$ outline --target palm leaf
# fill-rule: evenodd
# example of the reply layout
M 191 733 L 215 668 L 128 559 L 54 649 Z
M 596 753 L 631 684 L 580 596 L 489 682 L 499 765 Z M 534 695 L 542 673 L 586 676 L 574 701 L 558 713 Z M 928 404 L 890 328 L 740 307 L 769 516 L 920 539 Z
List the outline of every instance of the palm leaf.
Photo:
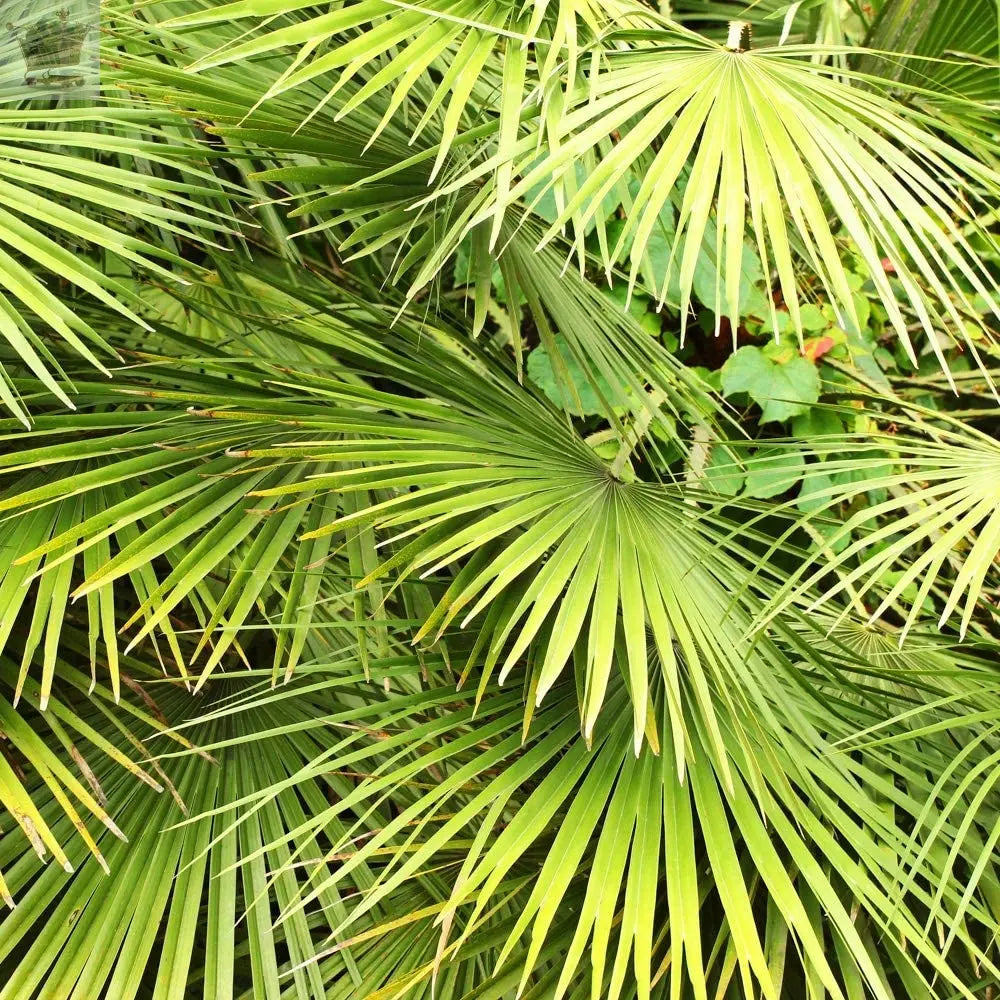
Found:
M 968 217 L 960 187 L 996 192 L 997 178 L 992 171 L 931 132 L 919 116 L 908 116 L 883 95 L 844 84 L 822 66 L 796 59 L 810 50 L 788 47 L 742 52 L 681 43 L 666 33 L 624 52 L 607 54 L 607 68 L 567 97 L 557 151 L 539 158 L 528 141 L 510 152 L 518 180 L 508 195 L 498 192 L 469 225 L 502 217 L 510 202 L 541 184 L 562 192 L 566 206 L 542 238 L 543 245 L 574 219 L 586 225 L 608 190 L 632 170 L 645 174 L 618 242 L 604 260 L 609 269 L 624 250 L 631 260 L 630 282 L 634 284 L 657 219 L 687 163 L 691 166 L 660 297 L 665 299 L 674 267 L 680 282 L 683 332 L 697 250 L 715 208 L 720 276 L 715 311 L 737 327 L 740 276 L 744 240 L 751 231 L 766 271 L 774 270 L 793 328 L 801 333 L 795 261 L 806 260 L 839 313 L 841 326 L 857 328 L 857 319 L 843 261 L 844 250 L 856 255 L 871 279 L 898 336 L 915 359 L 906 317 L 912 311 L 928 336 L 943 326 L 976 352 L 962 318 L 974 312 L 967 287 L 973 288 L 996 309 L 995 286 L 971 246 L 950 219 Z M 617 129 L 622 138 L 578 190 L 570 190 L 564 177 L 568 165 Z M 434 194 L 438 197 L 501 168 L 499 154 Z M 651 139 L 663 137 L 654 156 L 648 152 Z M 885 274 L 888 259 L 897 277 Z
M 148 126 L 137 127 L 134 114 L 109 112 L 98 115 L 85 110 L 74 113 L 5 111 L 0 122 L 0 152 L 5 180 L 0 190 L 0 335 L 12 347 L 20 362 L 65 404 L 72 406 L 67 390 L 72 390 L 52 353 L 28 320 L 40 321 L 106 375 L 106 359 L 115 356 L 105 338 L 65 303 L 38 273 L 56 274 L 66 289 L 76 289 L 91 296 L 127 320 L 144 325 L 135 312 L 136 298 L 115 274 L 116 267 L 101 271 L 97 260 L 70 251 L 70 245 L 102 252 L 125 267 L 138 266 L 169 281 L 177 280 L 163 262 L 184 266 L 180 255 L 127 230 L 124 221 L 206 241 L 230 230 L 230 217 L 220 196 L 224 189 L 204 171 L 204 154 L 193 144 L 177 140 Z M 29 420 L 11 381 L 13 372 L 6 365 L 0 372 L 0 399 L 23 423 Z M 122 169 L 105 161 L 126 149 L 156 165 L 157 172 Z M 74 148 L 104 154 L 105 162 L 67 152 Z M 187 178 L 165 175 L 160 165 L 189 174 Z M 39 131 L 39 122 L 45 122 L 52 131 Z
M 903 814 L 920 812 L 928 781 L 880 738 L 863 761 L 831 750 L 825 740 L 842 727 L 855 732 L 860 720 L 842 699 L 843 720 L 829 716 L 830 702 L 796 683 L 790 663 L 770 643 L 761 651 L 781 692 L 749 728 L 747 741 L 726 739 L 735 767 L 731 782 L 708 766 L 709 750 L 703 745 L 682 784 L 667 742 L 661 759 L 647 745 L 636 758 L 623 710 L 628 696 L 621 682 L 608 694 L 612 719 L 589 748 L 576 733 L 577 710 L 572 681 L 561 682 L 538 711 L 522 708 L 517 693 L 493 690 L 478 708 L 433 691 L 364 706 L 354 717 L 380 716 L 385 729 L 361 738 L 350 732 L 292 779 L 307 783 L 332 768 L 365 776 L 351 793 L 281 841 L 288 843 L 336 821 L 344 824 L 343 838 L 330 849 L 344 864 L 336 871 L 314 869 L 315 882 L 282 913 L 282 922 L 308 911 L 324 891 L 348 885 L 362 866 L 371 865 L 374 879 L 337 929 L 363 941 L 405 923 L 433 919 L 441 928 L 437 960 L 407 980 L 408 988 L 446 974 L 452 959 L 461 964 L 466 943 L 476 956 L 483 927 L 494 927 L 490 964 L 497 990 L 538 988 L 540 996 L 618 995 L 626 983 L 642 997 L 678 991 L 683 961 L 694 984 L 726 980 L 703 936 L 723 912 L 720 934 L 738 960 L 746 991 L 755 979 L 765 995 L 776 995 L 779 972 L 766 956 L 775 921 L 800 944 L 805 973 L 837 997 L 845 980 L 880 996 L 895 996 L 879 967 L 865 957 L 864 939 L 892 927 L 918 945 L 914 954 L 894 950 L 906 984 L 934 994 L 922 968 L 939 970 L 963 996 L 968 992 L 916 926 L 930 895 L 909 877 L 905 900 L 895 891 L 901 870 L 894 853 L 906 835 L 862 804 L 865 787 L 884 787 L 880 774 L 892 774 L 906 790 L 891 797 Z M 447 907 L 414 910 L 405 891 L 419 872 L 454 871 Z M 948 818 L 950 808 L 929 825 L 964 858 L 979 858 L 987 821 L 961 828 Z M 992 920 L 982 905 L 945 888 L 943 895 L 970 920 L 954 931 L 968 946 Z M 386 799 L 404 806 L 398 815 L 363 834 Z M 882 676 L 883 667 L 848 653 L 843 667 Z M 811 906 L 853 945 L 833 948 Z M 831 827 L 815 820 L 799 796 L 822 799 Z M 804 670 L 819 666 L 808 628 L 800 646 Z M 922 731 L 929 753 L 954 756 L 948 742 Z M 249 795 L 242 805 L 253 816 L 273 793 Z M 968 661 L 967 698 L 985 662 Z M 385 929 L 358 932 L 383 909 Z M 916 864 L 935 866 L 942 858 L 930 850 L 920 853 Z M 659 694 L 655 713 L 664 728 L 672 721 Z M 946 783 L 963 790 L 962 764 Z M 229 710 L 245 711 L 273 696 L 266 695 Z M 754 914 L 767 899 L 767 930 Z M 844 891 L 866 915 L 851 916 Z M 842 807 L 829 799 L 825 789 L 846 797 Z M 684 710 L 700 711 L 686 690 Z M 520 900 L 512 911 L 505 905 L 510 893 Z M 829 686 L 851 684 L 847 673 Z M 868 820 L 847 818 L 856 807 Z M 695 722 L 690 740 L 703 738 Z M 843 842 L 832 831 L 850 831 Z
M 157 789 L 126 782 L 98 766 L 110 812 L 123 818 L 125 841 L 109 844 L 107 835 L 98 837 L 113 874 L 105 876 L 75 848 L 70 851 L 78 870 L 68 874 L 52 867 L 38 873 L 39 864 L 16 850 L 9 834 L 0 839 L 0 857 L 16 857 L 12 888 L 21 895 L 17 909 L 4 919 L 0 962 L 13 970 L 0 990 L 4 1000 L 40 989 L 47 996 L 68 998 L 108 992 L 123 999 L 142 995 L 148 971 L 153 973 L 156 997 L 232 997 L 239 993 L 243 979 L 239 957 L 249 952 L 252 986 L 261 996 L 283 996 L 287 977 L 291 996 L 306 998 L 323 991 L 316 966 L 298 967 L 313 954 L 313 941 L 324 931 L 323 921 L 292 920 L 274 929 L 267 913 L 269 899 L 282 906 L 295 897 L 297 876 L 283 867 L 289 850 L 281 848 L 258 857 L 257 852 L 322 806 L 325 782 L 282 795 L 236 827 L 232 804 L 249 791 L 280 783 L 296 757 L 307 759 L 320 748 L 312 736 L 293 733 L 251 746 L 223 722 L 192 734 L 210 747 L 215 759 L 186 751 L 157 765 L 169 779 L 173 795 L 156 795 Z M 296 715 L 279 708 L 256 713 L 261 727 L 287 725 Z M 167 712 L 182 711 L 187 700 L 175 690 L 158 699 Z M 338 959 L 339 971 L 359 983 L 361 974 L 348 953 Z M 335 893 L 324 895 L 328 924 L 344 911 Z M 59 931 L 39 936 L 39 925 L 53 905 Z M 188 814 L 206 814 L 193 825 L 182 823 Z M 105 724 L 101 733 L 114 743 L 117 734 Z M 61 818 L 53 826 L 65 836 L 67 819 Z M 204 939 L 196 936 L 199 923 L 208 929 Z M 299 839 L 298 849 L 307 849 L 309 841 Z M 307 698 L 294 703 L 304 710 Z
M 809 560 L 796 570 L 777 597 L 775 607 L 786 607 L 791 601 L 803 601 L 807 611 L 814 611 L 846 591 L 861 599 L 898 567 L 899 575 L 869 611 L 873 621 L 883 615 L 911 584 L 919 584 L 898 636 L 900 645 L 918 620 L 924 602 L 947 567 L 938 625 L 942 628 L 961 607 L 958 632 L 964 639 L 977 608 L 989 611 L 989 605 L 980 600 L 987 582 L 995 575 L 1000 544 L 1000 450 L 995 439 L 968 426 L 945 420 L 943 427 L 932 428 L 922 424 L 919 417 L 896 417 L 900 426 L 927 432 L 924 438 L 885 433 L 874 424 L 871 435 L 829 440 L 829 446 L 852 454 L 843 460 L 825 454 L 823 462 L 812 467 L 816 478 L 811 488 L 807 477 L 805 491 L 813 490 L 818 500 L 807 521 L 870 491 L 888 490 L 889 498 L 856 511 L 828 534 L 828 545 L 838 551 L 826 553 L 821 567 Z M 830 571 L 840 571 L 840 579 L 833 585 L 822 584 Z M 827 478 L 841 473 L 839 484 Z M 887 454 L 895 460 L 887 466 Z M 815 587 L 818 592 L 803 599 Z

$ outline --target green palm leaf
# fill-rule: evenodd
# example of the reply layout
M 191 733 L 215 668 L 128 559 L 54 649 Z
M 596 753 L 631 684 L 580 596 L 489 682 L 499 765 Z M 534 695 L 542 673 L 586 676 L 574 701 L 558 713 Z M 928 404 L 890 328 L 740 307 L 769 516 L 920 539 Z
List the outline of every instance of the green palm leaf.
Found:
M 115 276 L 115 267 L 102 271 L 97 260 L 71 252 L 67 245 L 95 250 L 127 267 L 138 266 L 171 282 L 176 280 L 165 264 L 184 265 L 178 254 L 127 229 L 143 224 L 167 233 L 209 240 L 231 228 L 218 183 L 206 174 L 203 155 L 196 146 L 159 133 L 148 124 L 138 127 L 132 113 L 5 111 L 0 119 L 0 159 L 5 179 L 0 191 L 0 334 L 28 370 L 65 404 L 72 406 L 58 362 L 28 319 L 39 321 L 107 375 L 106 360 L 115 356 L 105 338 L 75 312 L 37 273 L 55 273 L 66 286 L 90 295 L 125 319 L 144 325 L 134 310 L 137 301 L 125 284 Z M 68 152 L 74 149 L 114 156 L 126 150 L 152 163 L 189 174 L 185 179 L 126 169 Z M 12 371 L 5 365 L 0 372 L 0 401 L 26 424 L 28 417 L 12 383 Z M 40 122 L 52 130 L 39 132 Z
M 878 94 L 845 85 L 822 66 L 797 59 L 809 51 L 789 47 L 743 52 L 685 44 L 666 34 L 631 50 L 607 55 L 607 68 L 567 98 L 556 149 L 538 161 L 529 143 L 498 155 L 441 190 L 445 194 L 513 160 L 514 173 L 522 178 L 507 193 L 499 191 L 469 225 L 501 217 L 512 200 L 541 184 L 561 193 L 566 205 L 542 239 L 543 245 L 569 223 L 587 224 L 608 190 L 639 169 L 644 176 L 617 244 L 604 258 L 608 269 L 626 251 L 631 262 L 630 285 L 634 284 L 659 215 L 689 163 L 690 171 L 667 267 L 658 293 L 663 302 L 675 267 L 680 282 L 683 332 L 697 252 L 714 208 L 719 279 L 715 312 L 737 326 L 743 242 L 751 232 L 767 272 L 773 269 L 794 329 L 801 333 L 795 263 L 806 260 L 839 312 L 841 326 L 857 328 L 858 321 L 842 257 L 845 249 L 861 261 L 907 351 L 915 358 L 906 316 L 913 313 L 944 361 L 933 332 L 945 327 L 976 351 L 966 332 L 964 316 L 973 312 L 966 282 L 996 308 L 995 287 L 973 249 L 951 219 L 969 217 L 957 187 L 970 184 L 989 199 L 998 188 L 994 173 L 934 134 L 920 116 L 903 116 L 898 105 Z M 567 166 L 617 129 L 622 138 L 577 191 L 564 180 Z M 654 156 L 648 146 L 654 136 L 664 136 Z M 887 260 L 896 277 L 887 276 Z
M 183 0 L 166 5 L 103 5 L 101 107 L 71 91 L 0 111 L 0 512 L 0 899 L 0 999 L 539 1000 L 987 1000 L 1000 984 L 1000 715 L 996 602 L 1000 601 L 997 294 L 996 9 L 982 0 L 560 2 Z
M 818 592 L 805 599 L 806 611 L 814 611 L 845 591 L 861 599 L 898 567 L 898 578 L 871 611 L 871 620 L 881 617 L 911 584 L 919 584 L 898 637 L 901 644 L 918 619 L 924 601 L 942 577 L 945 566 L 954 571 L 944 583 L 944 598 L 937 624 L 942 628 L 960 607 L 959 634 L 964 639 L 980 602 L 986 582 L 995 571 L 1000 545 L 1000 450 L 995 439 L 963 424 L 933 428 L 899 416 L 899 423 L 927 433 L 925 438 L 880 433 L 828 442 L 830 447 L 852 453 L 849 459 L 829 458 L 813 468 L 820 479 L 812 488 L 819 500 L 812 518 L 869 491 L 888 490 L 887 500 L 861 508 L 832 532 L 827 542 L 838 550 L 834 557 L 827 553 L 821 567 L 807 562 L 793 573 L 779 595 L 776 606 L 783 607 L 817 587 Z M 831 570 L 840 570 L 840 580 L 830 587 L 822 585 Z M 837 486 L 827 477 L 850 472 Z M 886 466 L 886 454 L 894 457 L 894 464 Z
M 79 869 L 69 874 L 52 867 L 38 874 L 39 865 L 18 854 L 9 834 L 0 839 L 0 857 L 17 857 L 13 890 L 21 895 L 16 909 L 4 919 L 0 963 L 16 957 L 16 970 L 0 988 L 4 1000 L 40 989 L 50 997 L 82 997 L 106 992 L 123 999 L 143 995 L 147 965 L 155 971 L 155 997 L 205 996 L 214 998 L 238 996 L 243 978 L 236 959 L 249 953 L 253 989 L 263 996 L 283 996 L 286 975 L 292 996 L 306 998 L 323 992 L 317 966 L 296 967 L 313 954 L 314 942 L 323 932 L 323 922 L 301 918 L 272 929 L 266 901 L 285 905 L 296 896 L 297 876 L 283 867 L 290 852 L 282 847 L 258 857 L 257 852 L 321 806 L 327 781 L 282 794 L 237 826 L 233 804 L 248 791 L 269 783 L 280 784 L 296 755 L 305 760 L 319 748 L 313 735 L 275 736 L 264 753 L 239 738 L 225 722 L 197 730 L 194 737 L 210 747 L 213 757 L 185 751 L 157 765 L 173 794 L 158 795 L 159 787 L 144 787 L 112 775 L 106 766 L 95 768 L 107 790 L 107 809 L 116 815 L 124 815 L 126 841 L 109 844 L 107 835 L 97 837 L 113 873 L 107 878 L 75 848 L 70 852 Z M 279 708 L 255 713 L 261 727 L 284 725 L 296 716 Z M 54 904 L 58 933 L 38 936 L 39 922 Z M 187 700 L 175 690 L 159 699 L 166 712 L 182 710 Z M 344 908 L 334 892 L 323 896 L 330 923 Z M 357 984 L 362 974 L 348 953 L 337 964 Z M 99 724 L 104 738 L 117 743 L 115 731 Z M 59 818 L 53 827 L 65 836 L 67 819 Z M 194 826 L 183 823 L 187 814 L 203 816 Z M 307 849 L 309 840 L 298 839 L 298 849 Z M 198 935 L 198 924 L 205 924 L 206 936 Z
M 769 643 L 760 651 L 780 692 L 741 738 L 726 738 L 735 768 L 729 781 L 713 769 L 697 723 L 691 727 L 691 743 L 701 751 L 682 784 L 668 742 L 660 759 L 646 746 L 636 758 L 624 712 L 627 690 L 617 682 L 608 698 L 611 719 L 588 747 L 576 732 L 577 708 L 572 682 L 560 682 L 544 705 L 526 717 L 517 694 L 493 690 L 478 708 L 434 691 L 365 706 L 355 719 L 378 713 L 385 728 L 360 739 L 349 732 L 292 779 L 306 783 L 331 769 L 365 775 L 350 794 L 281 839 L 286 844 L 337 821 L 345 826 L 330 852 L 344 863 L 335 871 L 313 868 L 314 883 L 282 913 L 282 923 L 311 908 L 323 892 L 350 884 L 364 865 L 372 866 L 374 880 L 336 929 L 366 941 L 370 932 L 357 930 L 385 908 L 386 932 L 406 921 L 432 920 L 441 928 L 437 955 L 408 986 L 441 976 L 488 925 L 495 926 L 490 963 L 499 989 L 537 984 L 541 995 L 618 995 L 626 982 L 642 996 L 678 991 L 683 961 L 694 984 L 727 979 L 703 937 L 717 904 L 725 915 L 719 933 L 739 960 L 739 976 L 775 996 L 774 920 L 801 946 L 806 974 L 837 997 L 844 981 L 893 997 L 882 970 L 865 956 L 864 938 L 894 924 L 918 950 L 894 953 L 911 987 L 932 990 L 919 968 L 924 959 L 967 994 L 916 926 L 930 893 L 899 897 L 895 880 L 903 877 L 895 851 L 906 835 L 865 806 L 863 788 L 890 772 L 906 791 L 892 797 L 902 812 L 921 810 L 927 779 L 878 739 L 863 760 L 835 752 L 816 728 L 851 731 L 861 720 L 842 700 L 836 722 L 826 712 L 830 703 L 797 685 L 793 666 Z M 412 910 L 405 889 L 420 872 L 454 871 L 447 907 Z M 961 828 L 948 819 L 949 809 L 927 825 L 953 845 L 955 856 L 979 857 L 981 826 Z M 963 907 L 965 916 L 988 926 L 991 918 L 982 906 L 945 889 L 946 908 Z M 843 951 L 832 947 L 810 909 L 825 913 L 832 933 L 854 943 Z M 799 796 L 821 797 L 833 827 L 815 821 Z M 385 800 L 403 805 L 399 814 L 362 835 Z M 268 791 L 244 799 L 247 815 L 254 815 L 274 794 Z M 820 664 L 803 635 L 801 671 Z M 968 660 L 968 698 L 985 663 Z M 667 979 L 657 970 L 665 960 L 666 929 L 674 945 Z M 965 770 L 958 760 L 946 783 L 962 790 Z M 928 846 L 915 863 L 932 867 L 942 860 Z M 768 900 L 767 935 L 755 912 L 760 899 Z M 664 728 L 673 723 L 658 693 L 656 715 Z M 867 917 L 852 917 L 842 895 L 846 890 Z M 927 753 L 954 753 L 928 733 Z M 553 946 L 561 954 L 551 980 L 544 974 Z M 955 934 L 971 945 L 972 924 L 963 924 Z M 883 675 L 881 667 L 853 657 L 869 673 Z M 849 683 L 851 653 L 836 684 Z M 699 712 L 687 688 L 683 709 Z M 503 902 L 510 893 L 520 900 L 511 912 Z M 858 823 L 848 816 L 856 808 L 867 818 Z M 845 800 L 836 806 L 824 788 Z M 910 877 L 907 892 L 923 884 Z M 835 830 L 851 831 L 842 843 Z

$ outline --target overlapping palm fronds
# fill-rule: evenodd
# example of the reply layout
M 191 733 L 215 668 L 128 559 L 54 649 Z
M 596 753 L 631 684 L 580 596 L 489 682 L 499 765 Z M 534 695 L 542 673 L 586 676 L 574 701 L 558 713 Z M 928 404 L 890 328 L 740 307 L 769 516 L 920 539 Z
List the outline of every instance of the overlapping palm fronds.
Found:
M 185 266 L 175 247 L 177 237 L 213 242 L 232 230 L 232 216 L 227 206 L 226 185 L 211 175 L 203 150 L 160 127 L 154 115 L 119 110 L 73 112 L 3 111 L 0 120 L 0 152 L 4 178 L 0 199 L 0 334 L 22 363 L 68 407 L 74 405 L 66 390 L 73 391 L 49 345 L 34 330 L 29 318 L 40 321 L 106 375 L 114 356 L 106 339 L 73 309 L 71 295 L 57 293 L 45 280 L 55 274 L 65 290 L 78 289 L 142 327 L 134 296 L 120 277 L 122 266 L 137 265 L 167 281 L 183 280 L 170 266 Z M 27 424 L 29 414 L 17 395 L 9 364 L 0 373 L 0 401 Z M 128 158 L 128 169 L 114 163 L 122 155 Z M 135 169 L 140 161 L 150 165 L 146 170 Z
M 367 0 L 321 7 L 296 0 L 180 1 L 132 8 L 111 4 L 103 35 L 107 108 L 15 106 L 0 115 L 0 367 L 0 899 L 0 1000 L 266 997 L 389 1000 L 738 1000 L 982 1000 L 1000 989 L 998 831 L 1000 460 L 996 403 L 998 288 L 995 10 L 977 0 L 877 4 L 497 2 Z

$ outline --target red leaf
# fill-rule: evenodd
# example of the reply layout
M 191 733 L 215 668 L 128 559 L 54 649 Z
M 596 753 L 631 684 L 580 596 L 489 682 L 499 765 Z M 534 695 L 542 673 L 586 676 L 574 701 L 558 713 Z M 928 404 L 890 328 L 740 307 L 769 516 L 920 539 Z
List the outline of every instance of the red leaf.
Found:
M 806 340 L 803 347 L 803 352 L 804 356 L 814 363 L 827 353 L 835 346 L 835 341 L 830 335 Z

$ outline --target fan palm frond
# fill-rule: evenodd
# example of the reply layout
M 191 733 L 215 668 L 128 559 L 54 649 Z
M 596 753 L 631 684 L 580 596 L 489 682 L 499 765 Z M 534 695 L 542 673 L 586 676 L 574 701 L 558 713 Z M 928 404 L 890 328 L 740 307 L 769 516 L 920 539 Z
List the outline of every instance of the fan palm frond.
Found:
M 751 231 L 766 272 L 773 269 L 793 327 L 801 333 L 795 260 L 806 260 L 839 313 L 841 326 L 857 329 L 858 321 L 843 260 L 845 251 L 856 255 L 873 283 L 898 336 L 915 359 L 907 316 L 913 314 L 936 346 L 935 330 L 947 327 L 974 352 L 963 318 L 974 313 L 967 287 L 973 288 L 996 309 L 995 284 L 954 220 L 970 218 L 964 195 L 971 187 L 989 198 L 998 190 L 992 171 L 930 131 L 918 115 L 908 116 L 884 96 L 834 80 L 827 68 L 799 59 L 810 50 L 790 47 L 737 52 L 706 46 L 678 47 L 669 37 L 653 38 L 644 46 L 607 54 L 607 67 L 569 96 L 554 147 L 540 157 L 529 143 L 499 153 L 437 193 L 444 194 L 498 169 L 508 159 L 518 180 L 507 193 L 498 191 L 468 226 L 493 219 L 494 231 L 511 201 L 540 186 L 562 192 L 565 206 L 542 238 L 544 244 L 570 223 L 586 224 L 598 210 L 605 193 L 634 171 L 643 175 L 616 246 L 603 258 L 607 268 L 627 252 L 634 284 L 650 240 L 675 185 L 691 164 L 659 296 L 664 301 L 675 267 L 680 281 L 683 330 L 697 254 L 715 208 L 715 242 L 720 274 L 714 311 L 737 327 L 744 242 Z M 620 130 L 622 136 L 580 187 L 565 178 L 569 165 L 607 136 Z M 651 136 L 664 136 L 654 153 L 648 148 Z
M 143 225 L 168 234 L 208 241 L 232 230 L 232 217 L 226 206 L 226 189 L 206 171 L 204 152 L 126 111 L 98 113 L 85 109 L 76 112 L 4 111 L 0 117 L 0 154 L 4 178 L 0 199 L 0 334 L 27 368 L 66 405 L 73 407 L 67 390 L 73 391 L 53 354 L 29 320 L 39 321 L 105 374 L 109 374 L 106 360 L 115 356 L 104 336 L 83 320 L 37 272 L 54 274 L 66 289 L 74 288 L 91 296 L 127 320 L 144 325 L 135 312 L 136 300 L 125 283 L 115 276 L 113 267 L 102 271 L 98 259 L 69 249 L 100 251 L 127 267 L 135 265 L 168 281 L 177 280 L 166 265 L 184 263 L 180 255 L 134 231 Z M 6 366 L 0 374 L 0 401 L 24 423 L 29 420 L 12 384 L 12 372 Z M 156 171 L 126 170 L 108 161 L 126 150 L 156 166 Z M 82 156 L 72 150 L 103 154 L 103 159 Z
M 138 781 L 154 793 L 161 793 L 171 783 L 140 741 L 147 732 L 165 732 L 167 723 L 155 702 L 139 688 L 132 673 L 125 675 L 130 690 L 124 701 L 93 679 L 89 681 L 74 663 L 65 659 L 58 661 L 60 682 L 55 695 L 43 701 L 40 685 L 31 679 L 23 683 L 13 661 L 0 658 L 0 725 L 5 738 L 0 754 L 0 806 L 16 825 L 1 838 L 0 869 L 9 868 L 9 887 L 0 873 L 0 895 L 12 909 L 25 877 L 25 865 L 13 863 L 30 849 L 36 868 L 54 860 L 58 869 L 73 873 L 89 853 L 93 863 L 109 874 L 107 833 L 123 841 L 127 838 L 115 821 L 116 812 L 109 803 L 107 785 Z M 66 656 L 81 637 L 76 635 L 62 639 Z M 95 819 L 103 826 L 96 835 L 87 824 Z M 183 746 L 192 746 L 185 736 L 171 736 Z M 145 673 L 143 666 L 132 661 L 128 669 Z M 16 689 L 18 698 L 11 704 L 11 695 Z
M 284 783 L 289 772 L 321 750 L 317 733 L 295 733 L 248 741 L 224 721 L 191 732 L 212 754 L 184 750 L 156 764 L 172 795 L 111 773 L 107 766 L 95 765 L 110 814 L 122 817 L 124 840 L 110 843 L 108 835 L 98 835 L 99 863 L 70 848 L 75 870 L 45 869 L 11 842 L 12 833 L 0 838 L 0 857 L 18 858 L 12 869 L 13 889 L 19 896 L 17 908 L 3 921 L 0 967 L 8 970 L 0 994 L 6 1000 L 39 991 L 52 998 L 110 994 L 127 999 L 139 995 L 152 970 L 156 997 L 200 995 L 215 998 L 236 996 L 243 980 L 239 958 L 248 953 L 253 989 L 267 996 L 285 995 L 286 980 L 292 996 L 305 998 L 323 994 L 322 980 L 315 964 L 302 965 L 313 955 L 315 944 L 346 911 L 334 891 L 322 895 L 327 920 L 295 918 L 273 928 L 268 907 L 288 905 L 297 895 L 298 873 L 286 867 L 289 849 L 266 847 L 323 807 L 330 789 L 346 794 L 348 781 L 336 777 L 281 793 L 250 817 L 241 817 L 234 804 L 251 791 Z M 309 703 L 308 697 L 254 712 L 260 728 L 288 726 Z M 164 712 L 176 713 L 191 704 L 181 692 L 169 691 L 156 697 Z M 363 976 L 348 952 L 337 961 L 341 972 L 356 984 Z M 295 837 L 293 844 L 315 865 L 316 839 Z M 121 742 L 114 728 L 95 720 L 101 741 Z M 52 824 L 57 833 L 65 836 L 70 823 L 64 816 Z M 112 874 L 99 871 L 105 855 Z M 38 934 L 41 920 L 52 933 Z M 199 817 L 194 824 L 184 822 L 187 815 Z
M 668 995 L 687 973 L 697 996 L 738 971 L 748 992 L 753 978 L 765 995 L 776 995 L 789 961 L 774 952 L 774 939 L 795 939 L 807 979 L 839 997 L 846 987 L 895 997 L 863 943 L 871 934 L 902 934 L 916 949 L 893 951 L 908 989 L 931 989 L 921 970 L 924 960 L 965 996 L 960 979 L 919 929 L 920 913 L 933 896 L 919 886 L 940 884 L 931 870 L 943 857 L 929 848 L 918 853 L 919 879 L 905 876 L 895 854 L 909 820 L 896 821 L 863 805 L 866 786 L 885 788 L 887 773 L 906 790 L 890 796 L 901 814 L 920 812 L 930 781 L 884 740 L 863 742 L 871 758 L 836 752 L 835 734 L 863 729 L 864 705 L 837 698 L 837 709 L 795 680 L 796 669 L 827 671 L 804 634 L 797 669 L 769 643 L 760 650 L 775 680 L 769 710 L 759 710 L 742 738 L 727 729 L 727 746 L 735 766 L 729 779 L 711 766 L 703 729 L 694 721 L 689 734 L 697 761 L 680 780 L 668 740 L 660 757 L 647 744 L 636 758 L 624 710 L 629 692 L 619 680 L 609 694 L 609 720 L 588 746 L 577 732 L 577 701 L 572 680 L 561 681 L 538 710 L 522 705 L 519 693 L 494 690 L 479 704 L 452 696 L 446 704 L 435 690 L 367 705 L 357 719 L 378 713 L 382 731 L 345 735 L 292 779 L 306 783 L 331 770 L 359 774 L 358 786 L 281 843 L 340 822 L 344 832 L 328 854 L 344 862 L 335 870 L 315 868 L 303 893 L 282 913 L 282 922 L 309 910 L 325 891 L 347 887 L 366 864 L 375 878 L 349 908 L 336 933 L 362 940 L 379 931 L 377 913 L 388 928 L 421 920 L 439 927 L 437 957 L 406 981 L 409 988 L 440 976 L 484 927 L 492 928 L 491 968 L 499 989 L 538 983 L 545 996 L 619 995 L 626 981 L 639 996 Z M 979 858 L 989 819 L 962 826 L 952 819 L 952 803 L 931 821 L 931 806 L 919 819 L 950 844 L 953 858 Z M 991 921 L 984 897 L 945 890 L 938 899 L 945 912 L 962 914 L 954 936 L 980 952 L 974 942 Z M 420 872 L 453 872 L 446 905 L 414 911 L 405 890 Z M 852 668 L 882 678 L 883 666 L 849 654 L 842 676 L 827 675 L 831 691 L 849 686 Z M 967 795 L 965 763 L 957 758 L 943 785 Z M 373 813 L 387 799 L 406 806 L 372 830 Z M 822 798 L 827 825 L 812 816 L 801 795 Z M 665 729 L 673 723 L 661 689 L 653 714 Z M 273 794 L 264 790 L 241 804 L 252 817 Z M 965 696 L 988 665 L 971 658 Z M 949 760 L 955 751 L 929 731 L 920 734 Z M 333 935 L 318 956 L 339 953 Z M 687 687 L 683 711 L 699 712 Z M 226 710 L 239 713 L 260 703 L 252 699 Z M 996 873 L 988 862 L 982 874 L 991 885 Z M 990 740 L 991 725 L 984 723 L 980 740 Z M 830 945 L 837 939 L 853 942 L 843 950 Z M 977 761 L 989 757 L 977 739 Z M 895 890 L 905 877 L 905 898 Z M 548 980 L 544 963 L 556 965 Z
M 990 612 L 990 605 L 980 601 L 985 584 L 1000 558 L 1000 448 L 994 438 L 966 425 L 934 415 L 938 427 L 920 422 L 920 417 L 899 416 L 884 422 L 884 431 L 874 421 L 871 434 L 824 441 L 824 457 L 806 480 L 805 492 L 818 498 L 807 521 L 859 496 L 887 490 L 887 499 L 863 506 L 830 532 L 827 549 L 820 565 L 810 559 L 794 572 L 776 599 L 775 609 L 800 600 L 810 612 L 847 591 L 862 600 L 878 582 L 899 569 L 898 575 L 870 611 L 873 622 L 891 607 L 911 585 L 918 584 L 899 635 L 900 645 L 923 612 L 923 603 L 939 580 L 945 584 L 938 625 L 943 627 L 960 608 L 959 635 L 964 638 L 977 608 Z M 897 432 L 899 428 L 926 432 L 923 438 Z M 831 586 L 823 582 L 835 570 L 841 577 Z M 832 457 L 825 449 L 847 453 L 849 458 Z M 942 581 L 943 568 L 948 567 L 948 578 Z

